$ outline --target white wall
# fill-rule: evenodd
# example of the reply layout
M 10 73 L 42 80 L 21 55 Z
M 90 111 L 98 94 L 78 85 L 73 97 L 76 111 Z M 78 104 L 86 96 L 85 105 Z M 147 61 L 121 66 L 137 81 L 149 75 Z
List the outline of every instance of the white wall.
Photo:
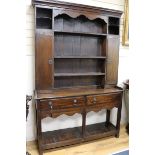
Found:
M 35 53 L 34 46 L 34 10 L 32 6 L 31 5 L 31 0 L 27 0 L 26 3 L 27 7 L 26 12 L 26 31 L 25 29 L 26 35 L 26 63 L 27 69 L 26 68 L 27 82 L 27 87 L 26 94 L 31 95 L 33 95 L 34 87 L 34 53 Z M 74 116 L 70 117 L 63 115 L 55 119 L 49 118 L 44 119 L 42 123 L 44 132 L 46 130 L 52 130 L 60 128 L 71 127 L 81 125 L 81 115 L 79 114 L 75 114 Z M 120 52 L 119 69 L 118 82 L 119 86 L 121 84 L 123 80 L 127 79 L 129 77 L 128 70 L 129 72 L 128 59 L 129 55 L 129 51 L 128 47 L 123 47 L 120 42 Z M 119 10 L 123 11 L 124 7 L 124 0 L 77 0 L 76 3 L 86 4 L 89 5 L 96 6 L 113 9 Z M 30 105 L 30 110 L 27 122 L 27 129 L 26 127 L 27 135 L 27 141 L 30 141 L 36 139 L 36 131 L 35 116 L 35 112 L 34 103 L 33 101 L 29 103 Z M 90 124 L 96 122 L 101 122 L 105 120 L 105 109 L 97 113 L 93 112 L 88 113 L 87 118 L 87 124 Z M 126 111 L 123 102 L 122 114 L 122 118 L 121 122 L 122 124 L 126 122 Z M 115 122 L 116 118 L 115 116 L 116 112 L 115 108 L 112 112 L 112 119 L 111 117 L 112 122 Z M 123 16 L 122 14 L 120 32 L 122 32 L 123 25 Z M 64 0 L 70 2 L 76 2 L 73 0 Z M 121 34 L 121 41 L 122 39 L 122 33 Z

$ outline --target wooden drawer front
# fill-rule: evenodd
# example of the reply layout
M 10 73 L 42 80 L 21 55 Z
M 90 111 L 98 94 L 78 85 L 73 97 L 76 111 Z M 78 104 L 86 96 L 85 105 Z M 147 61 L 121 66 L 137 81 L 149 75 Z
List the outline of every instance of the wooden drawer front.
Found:
M 45 100 L 41 100 L 39 104 L 38 103 L 38 108 L 41 110 L 50 110 L 63 109 L 68 108 L 79 107 L 84 105 L 84 98 L 82 97 L 74 97 L 70 98 L 61 98 L 57 99 Z
M 121 94 L 102 94 L 104 95 L 99 95 L 87 96 L 87 105 L 112 105 L 116 106 L 120 104 L 121 102 Z

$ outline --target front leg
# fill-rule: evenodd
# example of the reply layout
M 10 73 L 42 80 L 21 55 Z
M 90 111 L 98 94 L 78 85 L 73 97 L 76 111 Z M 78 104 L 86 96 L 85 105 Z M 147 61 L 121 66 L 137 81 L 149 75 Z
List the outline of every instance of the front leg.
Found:
M 41 119 L 41 115 L 39 110 L 36 110 L 36 115 L 37 113 L 36 117 L 37 115 L 37 135 L 38 145 L 39 155 L 43 155 L 42 142 L 42 132 Z
M 119 138 L 120 127 L 121 115 L 122 104 L 122 102 L 118 108 L 117 115 L 117 121 L 116 128 L 117 132 L 115 136 L 117 138 Z
M 107 109 L 106 116 L 106 126 L 108 126 L 110 121 L 110 111 L 111 110 Z

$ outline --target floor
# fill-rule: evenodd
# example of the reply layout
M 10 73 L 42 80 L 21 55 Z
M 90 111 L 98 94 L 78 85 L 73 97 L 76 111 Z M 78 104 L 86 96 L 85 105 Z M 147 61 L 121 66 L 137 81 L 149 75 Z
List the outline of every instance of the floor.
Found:
M 62 149 L 61 149 L 54 151 L 49 150 L 45 152 L 44 151 L 44 155 L 110 155 L 111 153 L 126 149 L 129 147 L 129 138 L 127 133 L 126 132 L 125 126 L 121 126 L 120 135 L 120 137 L 119 138 L 111 137 L 105 138 L 98 140 L 83 144 L 74 146 L 73 147 L 69 147 Z M 38 152 L 36 142 L 28 142 L 27 145 L 27 149 L 31 155 L 39 155 Z

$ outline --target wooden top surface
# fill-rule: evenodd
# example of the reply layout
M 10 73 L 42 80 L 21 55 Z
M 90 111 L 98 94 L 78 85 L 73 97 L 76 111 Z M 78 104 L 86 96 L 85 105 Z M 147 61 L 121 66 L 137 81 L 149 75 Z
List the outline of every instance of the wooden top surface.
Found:
M 101 88 L 71 88 L 61 89 L 45 90 L 36 90 L 35 93 L 35 99 L 38 99 L 53 98 L 70 97 L 84 95 L 95 95 L 99 94 L 116 93 L 124 91 L 121 89 L 123 88 L 116 87 L 114 88 L 103 88 L 105 89 Z

